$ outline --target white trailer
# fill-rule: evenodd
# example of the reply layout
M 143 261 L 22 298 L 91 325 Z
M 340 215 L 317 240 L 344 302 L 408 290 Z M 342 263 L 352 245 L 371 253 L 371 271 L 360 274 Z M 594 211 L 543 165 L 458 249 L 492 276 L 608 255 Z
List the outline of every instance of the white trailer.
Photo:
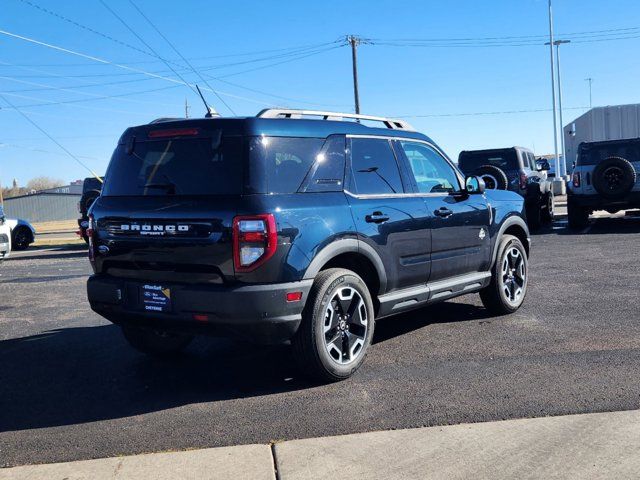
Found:
M 613 140 L 635 138 L 640 138 L 640 104 L 631 104 L 627 105 L 597 107 L 590 110 L 563 127 L 565 143 L 565 156 L 567 163 L 567 170 L 570 171 L 572 164 L 575 162 L 579 144 L 583 142 Z

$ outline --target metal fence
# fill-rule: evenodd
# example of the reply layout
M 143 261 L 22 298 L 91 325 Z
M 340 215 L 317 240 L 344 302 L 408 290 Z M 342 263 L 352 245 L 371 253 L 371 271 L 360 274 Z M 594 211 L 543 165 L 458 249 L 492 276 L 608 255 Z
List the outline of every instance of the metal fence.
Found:
M 67 220 L 72 220 L 79 217 L 77 205 L 82 195 L 75 194 L 39 193 L 30 195 L 8 198 L 4 199 L 4 208 L 6 216 L 12 218 L 21 218 L 33 223 Z

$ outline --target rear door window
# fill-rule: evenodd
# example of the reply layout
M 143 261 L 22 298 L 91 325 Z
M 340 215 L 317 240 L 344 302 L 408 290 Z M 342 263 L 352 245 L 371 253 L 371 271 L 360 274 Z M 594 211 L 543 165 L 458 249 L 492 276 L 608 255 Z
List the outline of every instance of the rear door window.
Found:
M 395 156 L 388 139 L 360 138 L 352 138 L 350 142 L 351 159 L 350 180 L 350 190 L 359 194 L 395 194 L 404 192 L 401 176 Z

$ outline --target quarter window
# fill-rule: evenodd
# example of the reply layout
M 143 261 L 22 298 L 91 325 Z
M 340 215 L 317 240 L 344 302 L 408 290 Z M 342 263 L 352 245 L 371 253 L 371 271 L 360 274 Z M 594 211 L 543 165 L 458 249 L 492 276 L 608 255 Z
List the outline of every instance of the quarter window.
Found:
M 439 193 L 456 191 L 460 189 L 458 177 L 454 169 L 445 158 L 436 151 L 427 145 L 422 143 L 401 141 L 400 144 L 407 158 L 420 193 Z
M 350 189 L 360 194 L 392 194 L 404 192 L 400 174 L 394 153 L 388 140 L 384 139 L 360 138 L 351 138 L 351 184 Z
M 309 172 L 301 190 L 303 192 L 331 192 L 342 191 L 343 187 L 345 164 L 345 138 L 342 136 L 329 136 L 322 149 L 318 154 Z

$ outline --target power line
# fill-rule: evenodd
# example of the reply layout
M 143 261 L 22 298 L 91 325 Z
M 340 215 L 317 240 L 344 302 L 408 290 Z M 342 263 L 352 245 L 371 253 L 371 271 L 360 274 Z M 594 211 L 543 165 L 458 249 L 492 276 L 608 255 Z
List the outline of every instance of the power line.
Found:
M 100 0 L 100 3 L 114 16 L 142 43 L 152 52 L 152 55 L 158 58 L 163 61 L 168 68 L 181 80 L 183 84 L 195 92 L 195 89 L 171 66 L 172 65 L 159 55 L 157 53 L 136 31 L 132 28 L 112 9 L 103 1 L 105 0 Z
M 27 115 L 18 108 L 4 96 L 0 93 L 0 98 L 13 109 L 18 112 L 21 116 L 46 136 L 62 150 L 69 156 L 86 169 L 95 177 L 102 183 L 102 179 L 90 168 L 76 156 L 72 153 L 46 131 L 35 122 Z
M 78 92 L 71 88 L 66 88 L 34 82 L 26 81 L 5 76 L 0 76 L 0 79 L 31 85 L 43 87 L 53 90 L 75 93 L 76 94 L 91 97 L 96 100 L 107 98 L 112 98 L 123 101 L 142 104 L 164 105 L 165 106 L 173 107 L 176 105 L 136 99 L 121 98 L 121 97 L 137 95 L 157 91 L 165 90 L 171 88 L 175 88 L 178 86 L 170 86 L 157 89 L 153 89 L 136 92 L 131 92 L 115 95 L 108 96 L 87 92 Z M 4 93 L 12 93 L 8 91 Z
M 393 118 L 423 118 L 446 117 L 482 116 L 494 115 L 513 114 L 530 113 L 549 112 L 553 109 L 542 108 L 540 109 L 525 109 L 519 110 L 499 111 L 479 112 L 457 113 L 426 114 L 398 115 L 392 115 Z M 565 107 L 564 110 L 585 110 L 589 108 L 585 106 L 583 107 Z
M 233 115 L 236 115 L 235 111 L 222 98 L 215 89 L 212 88 L 207 81 L 193 66 L 177 49 L 169 40 L 155 25 L 133 1 L 129 0 L 129 2 L 138 12 L 149 24 L 165 41 L 172 49 L 191 69 L 198 77 L 202 79 L 205 83 L 214 93 L 219 100 L 230 110 Z M 102 3 L 105 0 L 101 0 Z
M 97 57 L 79 52 L 55 45 L 24 36 L 3 30 L 0 30 L 0 34 L 25 41 L 26 42 L 46 47 L 58 51 L 94 61 L 104 64 L 109 64 L 118 68 L 123 69 L 148 76 L 156 79 L 160 79 L 166 81 L 176 84 L 183 85 L 183 82 L 170 77 L 163 76 L 132 67 L 116 63 Z M 225 95 L 256 103 L 265 104 L 264 102 L 224 92 L 219 92 Z

